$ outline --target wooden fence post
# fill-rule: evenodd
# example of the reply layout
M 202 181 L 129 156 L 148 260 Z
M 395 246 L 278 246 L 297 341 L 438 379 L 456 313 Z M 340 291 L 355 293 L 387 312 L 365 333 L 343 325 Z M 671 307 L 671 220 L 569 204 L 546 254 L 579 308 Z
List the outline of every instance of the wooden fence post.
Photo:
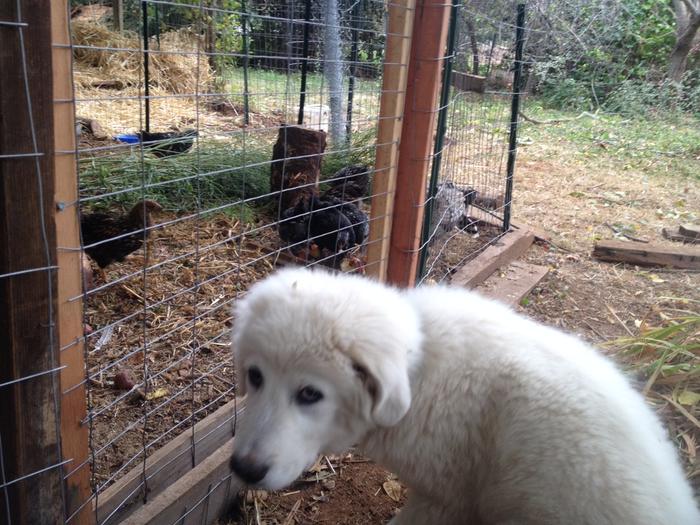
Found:
M 432 150 L 437 111 L 437 104 L 446 45 L 451 4 L 442 0 L 420 0 L 416 9 L 404 110 L 404 116 L 395 193 L 387 278 L 388 282 L 401 286 L 412 286 L 415 282 L 418 264 L 428 172 Z
M 51 68 L 51 39 L 48 0 L 0 1 L 0 169 L 0 449 L 2 456 L 0 467 L 0 523 L 63 523 L 62 477 L 58 412 L 60 397 L 58 381 L 58 346 L 55 321 L 56 306 L 55 239 L 53 195 L 53 121 L 51 76 L 46 74 Z
M 73 459 L 66 467 L 66 514 L 72 524 L 86 524 L 94 522 L 94 512 L 89 501 L 91 497 L 88 428 L 81 424 L 86 415 L 85 366 L 84 360 L 81 249 L 78 204 L 78 194 L 74 97 L 72 83 L 72 63 L 69 28 L 69 9 L 68 0 L 51 0 L 51 26 L 53 49 L 53 106 L 55 150 L 54 164 L 55 172 L 55 193 L 58 276 L 58 321 L 61 353 L 60 362 L 64 368 L 61 372 L 61 428 L 63 457 Z
M 402 126 L 402 120 L 411 44 L 411 38 L 416 0 L 397 0 L 389 3 L 385 58 L 375 163 L 375 171 L 372 189 L 370 234 L 368 242 L 367 273 L 381 280 L 386 278 L 392 222 L 392 214 L 398 164 L 398 155 Z

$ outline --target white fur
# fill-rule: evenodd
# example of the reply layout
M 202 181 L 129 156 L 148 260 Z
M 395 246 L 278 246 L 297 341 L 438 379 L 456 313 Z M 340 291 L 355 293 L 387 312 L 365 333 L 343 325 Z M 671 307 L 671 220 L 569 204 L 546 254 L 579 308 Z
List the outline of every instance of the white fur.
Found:
M 265 377 L 261 389 L 248 388 L 247 407 L 236 436 L 236 453 L 271 467 L 259 486 L 277 489 L 289 484 L 323 452 L 341 452 L 357 442 L 368 455 L 397 473 L 410 488 L 409 501 L 392 524 L 597 525 L 700 525 L 700 514 L 673 448 L 659 421 L 612 363 L 580 340 L 529 320 L 499 304 L 463 290 L 429 286 L 403 293 L 363 278 L 294 269 L 282 271 L 256 285 L 238 307 L 233 343 L 240 373 L 256 365 Z M 295 392 L 309 384 L 323 393 L 325 398 L 313 405 L 298 405 Z

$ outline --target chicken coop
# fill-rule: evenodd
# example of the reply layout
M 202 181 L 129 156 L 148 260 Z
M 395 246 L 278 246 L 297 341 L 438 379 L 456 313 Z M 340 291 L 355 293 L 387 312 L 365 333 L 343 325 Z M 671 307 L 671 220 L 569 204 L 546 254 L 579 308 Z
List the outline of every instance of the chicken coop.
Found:
M 228 334 L 233 323 L 232 305 L 253 283 L 284 265 L 320 266 L 330 271 L 359 273 L 402 286 L 449 280 L 452 273 L 510 230 L 524 13 L 494 22 L 472 7 L 427 0 L 291 0 L 283 3 L 252 0 L 53 0 L 13 0 L 0 6 L 0 204 L 2 208 L 0 266 L 0 523 L 213 523 L 241 487 L 228 468 L 238 416 L 246 407 L 238 397 Z

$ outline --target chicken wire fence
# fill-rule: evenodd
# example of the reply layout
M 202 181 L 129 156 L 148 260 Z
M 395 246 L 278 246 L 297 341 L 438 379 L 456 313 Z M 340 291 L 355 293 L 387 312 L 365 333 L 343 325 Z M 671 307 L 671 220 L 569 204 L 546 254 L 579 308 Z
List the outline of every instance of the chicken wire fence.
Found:
M 72 509 L 73 515 L 91 504 L 98 523 L 117 523 L 129 502 L 146 497 L 154 484 L 145 459 L 180 433 L 190 435 L 180 457 L 191 455 L 193 465 L 207 433 L 235 432 L 235 382 L 228 337 L 233 302 L 254 282 L 283 264 L 323 265 L 339 271 L 365 272 L 369 264 L 366 257 L 370 221 L 381 217 L 370 214 L 371 180 L 382 175 L 373 169 L 380 98 L 386 5 L 376 1 L 279 2 L 211 0 L 196 2 L 123 1 L 121 21 L 101 5 L 74 5 L 71 22 L 75 100 L 79 139 L 77 152 L 80 198 L 75 205 L 80 214 L 83 251 L 87 412 L 84 422 L 89 432 L 90 499 Z M 195 423 L 226 405 L 230 415 L 205 431 L 196 430 Z
M 486 10 L 480 10 L 478 4 L 453 5 L 443 72 L 443 83 L 435 145 L 431 160 L 431 175 L 426 201 L 421 252 L 420 281 L 447 282 L 455 271 L 496 241 L 509 230 L 518 125 L 518 110 L 522 93 L 521 81 L 525 32 L 525 5 L 512 3 L 500 12 L 502 17 L 495 21 Z
M 410 34 L 391 34 L 386 11 L 405 7 L 376 0 L 293 0 L 269 3 L 261 0 L 133 1 L 94 2 L 79 0 L 67 3 L 65 39 L 53 39 L 53 53 L 64 50 L 72 57 L 70 94 L 54 95 L 53 103 L 75 108 L 75 147 L 56 147 L 55 158 L 72 159 L 77 177 L 76 197 L 57 201 L 57 213 L 74 219 L 80 238 L 68 243 L 57 218 L 58 240 L 47 239 L 50 248 L 80 264 L 80 284 L 59 305 L 63 313 L 82 305 L 80 336 L 55 345 L 55 311 L 41 311 L 40 332 L 47 339 L 36 348 L 60 349 L 60 356 L 45 352 L 28 374 L 3 365 L 0 378 L 0 400 L 4 405 L 22 397 L 25 380 L 44 381 L 50 407 L 81 405 L 84 391 L 86 410 L 42 417 L 55 427 L 55 457 L 45 451 L 35 469 L 14 471 L 4 450 L 0 450 L 5 521 L 17 522 L 12 490 L 27 479 L 47 472 L 57 476 L 59 493 L 46 493 L 47 501 L 59 502 L 66 522 L 116 523 L 203 459 L 234 433 L 238 409 L 229 339 L 233 304 L 253 283 L 283 265 L 325 266 L 334 271 L 378 274 L 387 259 L 390 230 L 376 225 L 389 218 L 393 161 L 379 165 L 379 150 L 399 143 L 378 138 L 382 123 L 402 120 L 402 113 L 382 113 L 383 98 L 398 95 L 382 82 L 387 68 L 408 69 L 408 63 L 386 60 L 388 39 L 410 40 Z M 439 116 L 429 185 L 422 247 L 423 279 L 444 280 L 458 263 L 467 260 L 507 230 L 510 201 L 507 164 L 510 137 L 514 34 L 485 19 L 473 30 L 463 15 L 469 7 L 454 7 L 449 49 L 439 61 L 446 83 L 439 107 L 430 109 Z M 35 170 L 36 190 L 41 192 L 42 154 L 34 121 L 25 120 L 20 150 L 10 140 L 2 143 L 3 174 L 20 163 Z M 53 305 L 55 253 L 40 250 L 36 261 L 2 261 L 0 286 L 47 274 L 46 304 Z M 2 13 L 0 29 L 15 34 L 16 56 L 25 59 L 22 35 L 32 14 L 21 13 L 19 0 L 12 16 Z M 20 83 L 30 112 L 30 91 L 39 88 L 41 71 L 23 66 L 24 75 L 7 77 Z M 66 384 L 57 382 L 58 363 L 80 352 L 79 374 Z M 33 237 L 43 239 L 44 216 L 36 212 Z M 208 488 L 207 495 L 230 482 L 230 474 Z M 34 212 L 47 197 L 38 194 L 38 202 L 21 203 Z M 177 520 L 208 504 L 204 497 Z M 468 72 L 474 79 L 482 88 L 466 87 Z M 2 90 L 3 109 L 10 103 Z

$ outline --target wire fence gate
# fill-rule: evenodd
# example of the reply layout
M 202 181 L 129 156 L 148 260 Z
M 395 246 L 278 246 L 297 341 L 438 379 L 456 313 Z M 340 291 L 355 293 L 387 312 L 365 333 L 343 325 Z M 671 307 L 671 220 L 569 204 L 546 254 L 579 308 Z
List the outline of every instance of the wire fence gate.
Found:
M 434 149 L 432 153 L 429 187 L 426 198 L 420 260 L 420 281 L 447 282 L 454 272 L 508 232 L 510 227 L 520 101 L 523 94 L 523 52 L 525 41 L 525 4 L 513 5 L 511 10 L 503 12 L 500 20 L 493 20 L 488 6 L 477 3 L 454 3 L 452 10 L 443 70 L 443 78 Z
M 235 395 L 234 367 L 228 341 L 232 304 L 255 282 L 281 265 L 326 266 L 332 271 L 363 273 L 401 285 L 448 278 L 451 271 L 508 230 L 517 119 L 517 82 L 507 80 L 520 63 L 514 39 L 467 7 L 433 1 L 301 0 L 273 3 L 256 0 L 57 2 L 42 0 L 13 0 L 0 7 L 3 74 L 0 86 L 3 119 L 0 140 L 3 221 L 0 275 L 3 338 L 0 359 L 0 509 L 0 523 L 212 522 L 237 490 L 227 463 L 214 461 L 231 446 L 237 416 L 245 406 Z M 427 32 L 440 36 L 418 42 L 410 36 Z M 155 516 L 148 514 L 159 500 L 168 501 Z

